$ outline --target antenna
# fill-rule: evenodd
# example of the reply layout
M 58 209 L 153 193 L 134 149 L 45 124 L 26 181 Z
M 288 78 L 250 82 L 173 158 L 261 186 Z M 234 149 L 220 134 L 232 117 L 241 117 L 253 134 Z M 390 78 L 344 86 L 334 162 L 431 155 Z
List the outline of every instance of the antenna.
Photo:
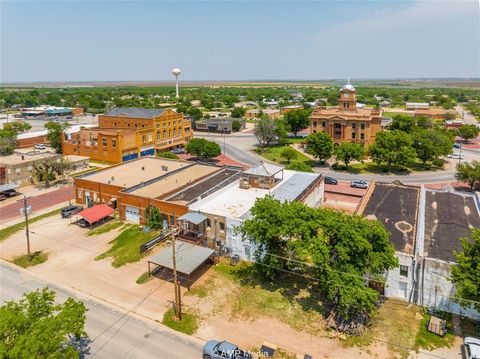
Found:
M 178 78 L 182 71 L 178 68 L 174 68 L 172 71 L 172 73 L 175 77 L 176 83 L 176 98 L 179 98 L 179 89 Z
M 350 77 L 347 77 L 347 84 L 350 84 Z

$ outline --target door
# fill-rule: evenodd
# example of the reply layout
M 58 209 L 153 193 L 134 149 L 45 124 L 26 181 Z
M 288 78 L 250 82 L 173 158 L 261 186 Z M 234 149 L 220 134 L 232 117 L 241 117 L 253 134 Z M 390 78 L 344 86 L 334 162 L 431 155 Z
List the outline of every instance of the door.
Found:
M 126 220 L 134 223 L 139 224 L 140 222 L 140 212 L 139 208 L 134 207 L 126 206 L 125 214 L 126 218 Z

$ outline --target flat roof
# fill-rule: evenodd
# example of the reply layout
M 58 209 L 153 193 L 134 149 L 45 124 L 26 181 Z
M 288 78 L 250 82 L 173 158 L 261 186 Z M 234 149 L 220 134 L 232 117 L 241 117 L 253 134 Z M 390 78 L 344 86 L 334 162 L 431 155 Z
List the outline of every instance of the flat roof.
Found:
M 424 254 L 429 257 L 454 262 L 455 260 L 454 251 L 461 251 L 462 247 L 459 238 L 464 237 L 471 238 L 471 228 L 480 228 L 480 217 L 472 195 L 462 194 L 450 192 L 427 190 L 426 195 L 425 222 L 425 237 Z
M 176 266 L 177 272 L 188 275 L 192 273 L 214 254 L 214 250 L 207 247 L 200 246 L 179 240 L 177 240 L 175 244 L 176 256 Z M 173 269 L 173 250 L 171 246 L 161 250 L 160 252 L 152 257 L 148 261 L 155 264 L 169 269 Z
M 166 111 L 163 109 L 148 109 L 144 108 L 126 107 L 115 107 L 105 113 L 104 116 L 126 117 L 133 118 L 152 119 L 159 116 Z
M 54 158 L 58 157 L 58 155 L 53 153 L 47 152 L 38 152 L 38 150 L 35 154 L 27 153 L 16 153 L 9 155 L 4 156 L 0 156 L 0 164 L 9 165 L 14 165 L 31 162 L 43 159 Z
M 297 172 L 294 171 L 284 170 L 284 180 L 277 183 L 276 186 L 269 190 L 251 187 L 247 189 L 240 188 L 238 180 L 209 196 L 189 206 L 190 211 L 198 211 L 209 214 L 232 218 L 241 218 L 248 213 L 255 203 L 257 198 L 262 198 L 269 194 L 273 194 L 276 188 L 280 187 L 284 183 Z M 278 175 L 279 179 L 282 176 Z
M 131 194 L 143 197 L 152 198 L 158 198 L 199 180 L 204 177 L 212 174 L 221 170 L 221 168 L 212 166 L 202 165 L 195 164 L 195 165 L 185 168 L 178 172 L 163 176 L 152 182 L 146 185 L 129 192 Z
M 296 172 L 293 176 L 289 178 L 285 181 L 281 182 L 280 185 L 273 190 L 273 196 L 277 199 L 281 201 L 293 201 L 297 199 L 301 194 L 321 176 L 321 174 L 301 172 Z
M 417 211 L 419 192 L 419 187 L 410 187 L 391 184 L 376 183 L 372 194 L 364 210 L 363 215 L 369 219 L 375 219 L 383 223 L 386 228 L 390 233 L 390 240 L 397 251 L 412 255 L 414 251 L 414 246 L 416 233 L 417 217 Z
M 239 169 L 224 168 L 224 169 L 217 173 L 177 193 L 167 198 L 168 201 L 176 202 L 184 204 L 187 204 L 192 201 L 205 196 L 214 192 L 226 186 L 236 180 L 241 172 Z
M 184 167 L 192 166 L 192 164 L 187 162 L 149 157 L 145 157 L 140 159 L 127 162 L 101 170 L 81 175 L 77 177 L 86 180 L 94 182 L 119 186 L 128 188 L 164 175 Z

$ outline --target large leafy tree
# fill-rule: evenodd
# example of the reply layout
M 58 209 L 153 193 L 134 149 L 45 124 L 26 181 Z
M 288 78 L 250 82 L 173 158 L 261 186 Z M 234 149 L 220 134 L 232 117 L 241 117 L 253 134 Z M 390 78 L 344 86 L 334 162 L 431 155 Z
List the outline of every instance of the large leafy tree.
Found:
M 36 178 L 38 182 L 45 182 L 45 186 L 48 188 L 50 186 L 50 182 L 54 180 L 59 176 L 63 176 L 71 167 L 71 163 L 62 157 L 58 159 L 54 158 L 48 158 L 33 164 L 33 173 Z
M 16 146 L 16 142 L 18 134 L 28 131 L 31 127 L 31 125 L 27 123 L 19 121 L 14 122 L 5 123 L 0 131 L 0 155 L 7 155 L 13 153 Z
M 329 159 L 332 155 L 333 151 L 333 143 L 332 139 L 328 133 L 324 132 L 320 132 L 318 133 L 313 133 L 309 135 L 306 139 L 306 151 L 313 156 L 321 161 L 325 161 Z
M 186 146 L 186 153 L 199 157 L 204 158 L 212 158 L 217 156 L 221 154 L 221 149 L 219 145 L 215 142 L 200 138 L 194 138 L 189 141 Z
M 49 121 L 44 126 L 47 130 L 47 138 L 49 142 L 51 147 L 55 149 L 57 153 L 62 153 L 62 138 L 64 135 L 65 130 L 70 126 L 67 122 L 60 123 Z
M 388 127 L 391 130 L 397 130 L 402 131 L 408 133 L 412 133 L 415 129 L 416 125 L 416 120 L 414 117 L 403 114 L 396 114 L 398 115 L 394 115 L 392 121 Z
M 454 140 L 453 137 L 441 130 L 433 130 L 419 129 L 412 134 L 412 146 L 415 150 L 418 158 L 421 160 L 424 167 L 428 161 L 432 161 L 442 156 L 445 156 L 451 153 Z
M 241 107 L 237 107 L 232 110 L 231 114 L 233 118 L 241 118 L 245 115 L 246 111 L 246 109 Z
M 86 307 L 82 302 L 69 298 L 62 304 L 55 304 L 55 291 L 45 289 L 24 294 L 20 302 L 9 301 L 0 307 L 0 357 L 5 358 L 73 358 L 79 356 L 78 343 L 80 338 L 87 335 L 84 328 L 86 319 Z
M 309 110 L 294 110 L 287 112 L 284 116 L 284 120 L 288 125 L 291 131 L 296 137 L 298 132 L 303 129 L 309 126 L 310 122 L 309 118 L 310 112 Z
M 459 129 L 461 136 L 464 140 L 468 141 L 478 136 L 480 129 L 475 125 L 462 125 Z
M 359 161 L 363 159 L 364 155 L 364 147 L 362 144 L 358 144 L 350 142 L 343 142 L 334 148 L 334 153 L 337 161 L 340 161 L 344 163 L 346 168 L 348 168 L 349 163 L 353 160 Z
M 281 152 L 281 156 L 287 160 L 287 164 L 290 164 L 290 162 L 298 157 L 298 152 L 293 148 L 289 146 L 286 146 Z
M 381 164 L 386 164 L 388 172 L 390 172 L 393 166 L 401 166 L 409 164 L 416 155 L 415 151 L 412 146 L 413 143 L 411 137 L 408 133 L 398 130 L 394 130 L 392 131 L 386 131 L 378 133 L 374 143 L 369 146 L 369 153 L 374 162 Z
M 480 229 L 473 229 L 471 235 L 472 239 L 464 238 L 461 239 L 462 247 L 462 251 L 455 254 L 457 264 L 452 267 L 452 281 L 457 289 L 457 294 L 460 298 L 475 302 L 474 307 L 480 311 Z M 468 305 L 469 302 L 463 303 Z
M 268 196 L 257 200 L 251 210 L 252 218 L 244 222 L 239 229 L 242 235 L 258 244 L 260 248 L 256 253 L 256 269 L 268 278 L 278 280 L 278 276 L 287 271 L 293 271 L 314 278 L 310 288 L 312 292 L 318 290 L 346 316 L 351 316 L 362 312 L 370 313 L 374 311 L 378 293 L 366 285 L 366 278 L 381 280 L 385 271 L 398 265 L 388 233 L 380 222 L 367 220 L 359 216 L 353 216 L 329 209 L 314 209 L 297 202 L 281 202 Z
M 474 189 L 475 185 L 480 182 L 480 161 L 471 161 L 469 162 L 462 162 L 458 164 L 456 170 L 456 177 L 459 181 L 463 181 L 468 183 L 471 189 Z
M 273 142 L 278 139 L 277 129 L 274 120 L 265 117 L 260 119 L 260 120 L 256 122 L 255 127 L 254 133 L 257 138 L 259 142 L 261 147 L 269 146 Z

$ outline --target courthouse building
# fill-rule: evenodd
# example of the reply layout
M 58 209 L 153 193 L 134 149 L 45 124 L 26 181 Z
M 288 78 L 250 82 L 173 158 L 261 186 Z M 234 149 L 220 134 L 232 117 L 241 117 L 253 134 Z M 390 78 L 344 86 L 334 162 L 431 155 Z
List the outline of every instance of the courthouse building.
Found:
M 339 143 L 347 141 L 369 144 L 374 142 L 377 132 L 381 131 L 382 110 L 363 107 L 357 107 L 356 96 L 356 91 L 353 85 L 349 82 L 341 88 L 337 107 L 316 107 L 310 115 L 310 125 L 312 133 L 321 132 L 327 132 L 332 138 L 334 143 Z

